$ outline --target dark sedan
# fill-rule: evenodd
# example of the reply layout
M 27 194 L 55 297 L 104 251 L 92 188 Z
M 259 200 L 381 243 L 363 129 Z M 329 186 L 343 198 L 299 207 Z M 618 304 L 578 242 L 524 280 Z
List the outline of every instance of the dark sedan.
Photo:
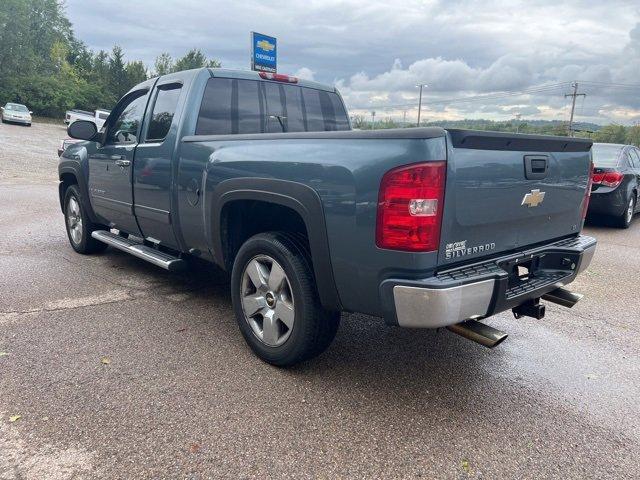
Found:
M 595 143 L 592 148 L 594 166 L 593 179 L 593 184 L 588 212 L 590 216 L 601 215 L 613 218 L 617 226 L 628 229 L 634 214 L 640 210 L 639 194 L 640 190 L 640 149 L 630 145 Z

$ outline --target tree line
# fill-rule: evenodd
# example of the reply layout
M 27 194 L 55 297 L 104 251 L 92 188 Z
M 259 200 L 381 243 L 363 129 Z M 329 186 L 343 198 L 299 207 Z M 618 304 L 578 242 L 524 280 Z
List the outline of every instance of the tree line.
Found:
M 421 123 L 421 127 L 438 126 L 445 128 L 454 128 L 498 131 L 502 132 L 568 136 L 568 122 L 536 120 L 530 122 L 513 120 L 505 121 L 496 121 L 485 119 L 466 119 L 464 120 L 428 122 Z M 579 124 L 574 133 L 576 137 L 589 138 L 595 142 L 608 143 L 632 144 L 640 147 L 640 125 L 627 126 L 616 124 L 602 126 L 590 123 L 585 125 Z M 370 119 L 362 115 L 353 115 L 351 119 L 353 128 L 362 129 L 381 129 L 415 127 L 416 123 L 404 123 L 388 118 L 372 123 Z
M 207 66 L 216 67 L 221 66 L 217 60 L 209 59 L 199 49 L 193 49 L 180 58 L 174 60 L 168 53 L 163 53 L 156 58 L 153 72 L 149 70 L 141 60 L 126 61 L 124 51 L 117 44 L 109 52 L 102 50 L 95 52 L 75 37 L 71 24 L 66 16 L 62 0 L 0 0 L 0 103 L 11 102 L 25 103 L 36 115 L 61 118 L 66 110 L 74 108 L 93 110 L 97 108 L 111 109 L 120 97 L 133 86 L 155 75 L 161 75 L 176 71 Z

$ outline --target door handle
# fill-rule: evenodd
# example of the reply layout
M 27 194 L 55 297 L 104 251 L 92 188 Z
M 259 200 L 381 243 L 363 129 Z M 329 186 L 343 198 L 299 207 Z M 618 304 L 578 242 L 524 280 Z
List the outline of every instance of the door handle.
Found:
M 122 160 L 127 158 L 123 155 L 111 155 L 109 158 L 109 159 L 114 160 Z
M 131 164 L 130 160 L 116 160 L 115 163 L 116 165 L 125 168 L 123 167 L 127 167 Z

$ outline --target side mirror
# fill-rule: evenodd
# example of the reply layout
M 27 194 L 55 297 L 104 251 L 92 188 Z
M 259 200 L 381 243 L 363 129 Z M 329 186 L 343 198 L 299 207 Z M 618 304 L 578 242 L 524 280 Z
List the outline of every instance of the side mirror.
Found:
M 4 111 L 4 107 L 0 107 L 0 110 Z
M 29 114 L 33 114 L 33 111 L 29 111 Z
M 72 138 L 83 140 L 93 140 L 97 133 L 97 128 L 95 123 L 90 121 L 84 120 L 77 120 L 67 127 L 67 134 Z

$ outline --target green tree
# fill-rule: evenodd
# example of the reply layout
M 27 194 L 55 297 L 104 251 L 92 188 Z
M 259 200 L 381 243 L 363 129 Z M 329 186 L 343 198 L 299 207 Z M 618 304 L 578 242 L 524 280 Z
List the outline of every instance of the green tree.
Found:
M 220 67 L 220 63 L 214 59 L 208 60 L 205 54 L 198 49 L 192 49 L 184 56 L 176 61 L 173 71 L 179 71 L 198 68 L 207 67 L 215 68 Z
M 108 85 L 112 94 L 119 98 L 125 94 L 129 88 L 129 82 L 127 77 L 127 73 L 125 68 L 124 55 L 122 48 L 116 45 L 113 48 L 109 58 L 109 81 Z
M 154 66 L 155 68 L 155 75 L 160 76 L 165 75 L 174 71 L 174 65 L 173 60 L 169 53 L 166 52 L 161 54 L 156 58 Z
M 625 143 L 626 139 L 626 130 L 623 125 L 611 124 L 612 125 L 607 125 L 602 128 L 594 134 L 594 141 L 598 142 L 607 143 Z
M 128 85 L 128 88 L 130 88 L 141 82 L 145 81 L 148 77 L 146 68 L 141 61 L 134 61 L 132 62 L 128 62 L 125 67 Z
M 640 123 L 635 125 L 627 128 L 626 139 L 625 143 L 634 145 L 640 147 Z

